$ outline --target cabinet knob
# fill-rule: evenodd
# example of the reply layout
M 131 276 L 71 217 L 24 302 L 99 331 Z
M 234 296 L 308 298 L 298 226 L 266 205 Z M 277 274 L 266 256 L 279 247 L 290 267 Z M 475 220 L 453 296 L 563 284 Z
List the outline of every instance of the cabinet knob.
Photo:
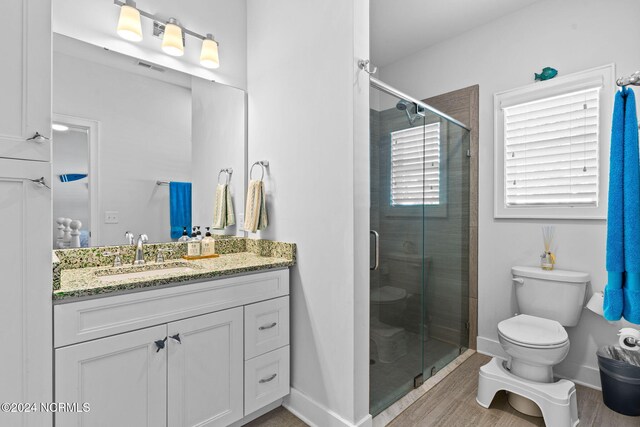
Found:
M 270 376 L 259 380 L 259 384 L 260 382 L 261 384 L 269 382 L 276 378 L 277 374 L 275 373 L 271 375 Z
M 49 138 L 43 135 L 41 135 L 37 130 L 36 133 L 31 137 L 27 139 L 27 141 L 42 142 L 49 140 Z
M 165 347 L 165 344 L 167 340 L 167 337 L 166 337 L 162 340 L 157 340 L 154 342 L 157 348 L 156 352 L 158 352 Z
M 181 344 L 181 339 L 178 332 L 177 334 L 176 332 L 176 334 L 170 337 L 170 338 L 174 340 L 180 344 Z
M 260 330 L 260 331 L 270 329 L 276 326 L 277 324 L 278 323 L 274 322 L 273 323 L 266 325 L 261 326 L 257 329 Z

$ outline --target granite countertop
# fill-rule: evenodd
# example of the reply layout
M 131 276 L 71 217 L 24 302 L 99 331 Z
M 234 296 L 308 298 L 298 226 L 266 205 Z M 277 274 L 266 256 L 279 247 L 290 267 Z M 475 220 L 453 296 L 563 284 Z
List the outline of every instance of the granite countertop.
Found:
M 96 248 L 55 251 L 53 264 L 54 272 L 54 283 L 53 298 L 54 302 L 68 301 L 82 297 L 99 296 L 118 292 L 119 293 L 167 285 L 184 283 L 272 269 L 285 268 L 295 265 L 295 244 L 268 241 L 264 240 L 238 239 L 225 247 L 221 245 L 222 250 L 218 258 L 186 261 L 180 258 L 181 248 L 175 244 L 177 256 L 162 263 L 149 262 L 141 266 L 133 266 L 123 258 L 123 265 L 119 267 L 112 267 L 99 257 L 106 250 L 115 248 Z M 162 248 L 173 244 L 162 244 Z M 150 244 L 150 252 L 154 249 Z M 167 269 L 171 271 L 162 272 Z

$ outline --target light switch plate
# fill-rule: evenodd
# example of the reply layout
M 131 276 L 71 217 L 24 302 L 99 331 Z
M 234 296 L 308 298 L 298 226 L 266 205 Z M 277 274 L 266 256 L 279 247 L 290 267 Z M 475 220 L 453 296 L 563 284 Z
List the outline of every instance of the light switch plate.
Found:
M 105 211 L 105 216 L 104 223 L 107 224 L 118 224 L 119 222 L 119 212 L 117 211 Z
M 244 227 L 244 213 L 239 213 L 237 216 L 237 226 L 239 229 L 243 229 Z

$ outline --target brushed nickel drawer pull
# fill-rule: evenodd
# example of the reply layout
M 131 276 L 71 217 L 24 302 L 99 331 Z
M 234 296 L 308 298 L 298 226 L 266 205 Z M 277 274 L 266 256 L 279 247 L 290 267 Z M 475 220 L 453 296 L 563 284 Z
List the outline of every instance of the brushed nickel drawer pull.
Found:
M 271 375 L 270 376 L 259 380 L 259 384 L 260 382 L 261 384 L 269 382 L 276 378 L 277 374 L 275 373 Z
M 268 325 L 265 325 L 261 326 L 258 328 L 260 331 L 270 329 L 276 326 L 278 324 L 275 322 L 272 323 Z

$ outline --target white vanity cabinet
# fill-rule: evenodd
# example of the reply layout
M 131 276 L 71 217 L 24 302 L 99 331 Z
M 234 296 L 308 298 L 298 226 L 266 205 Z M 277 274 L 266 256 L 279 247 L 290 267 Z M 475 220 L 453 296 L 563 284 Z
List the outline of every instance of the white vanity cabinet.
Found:
M 2 352 L 0 359 L 0 402 L 29 402 L 46 403 L 52 401 L 51 278 L 51 191 L 28 180 L 44 177 L 49 186 L 51 181 L 50 151 L 51 144 L 49 139 L 28 140 L 37 132 L 47 137 L 51 137 L 51 0 L 0 0 L 0 14 L 3 22 L 0 28 L 2 63 L 0 70 L 0 220 L 4 225 L 0 263 L 2 294 L 0 301 L 0 312 Z M 51 413 L 40 412 L 0 412 L 0 426 L 52 426 Z
M 55 401 L 89 403 L 90 412 L 56 413 L 56 425 L 91 426 L 119 425 L 126 426 L 197 426 L 218 427 L 241 424 L 243 418 L 289 394 L 289 271 L 285 269 L 227 278 L 54 305 L 55 379 Z

